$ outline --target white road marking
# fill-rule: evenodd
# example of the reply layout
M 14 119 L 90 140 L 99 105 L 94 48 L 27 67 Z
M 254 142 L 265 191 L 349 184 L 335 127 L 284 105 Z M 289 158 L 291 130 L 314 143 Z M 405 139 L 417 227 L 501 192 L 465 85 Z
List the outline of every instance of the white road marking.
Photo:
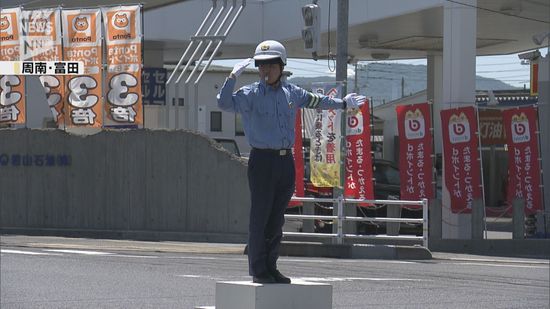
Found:
M 201 256 L 172 256 L 168 258 L 181 259 L 211 260 L 232 261 L 240 261 L 248 259 L 246 256 L 238 257 L 223 257 Z M 400 264 L 415 264 L 419 262 L 409 261 L 385 260 L 354 259 L 348 260 L 338 259 L 338 263 L 377 263 Z M 334 264 L 334 259 L 326 258 L 328 259 L 317 259 L 313 258 L 305 259 L 284 257 L 280 257 L 278 261 L 280 263 L 288 262 L 317 263 L 325 264 L 327 263 Z
M 403 278 L 394 278 L 356 277 L 325 277 L 327 278 L 319 277 L 291 277 L 291 280 L 295 281 L 316 282 L 338 282 L 361 281 L 432 281 L 430 280 L 423 279 Z M 206 279 L 210 280 L 221 281 L 234 280 L 239 278 L 231 277 L 231 279 L 218 277 L 214 277 L 206 275 L 175 275 L 178 277 L 191 278 Z M 252 278 L 249 276 L 240 276 L 244 280 L 249 280 Z
M 515 260 L 495 259 L 491 259 L 461 258 L 448 258 L 448 260 L 457 261 L 461 261 L 470 262 L 468 261 L 477 262 L 483 262 L 504 263 L 511 263 L 530 264 L 538 264 L 549 265 L 549 261 L 531 260 Z
M 224 257 L 219 257 L 201 256 L 172 256 L 168 258 L 177 259 L 182 259 L 201 260 L 211 260 L 230 261 L 242 261 L 247 259 L 247 257 L 238 257 L 234 258 Z
M 134 255 L 117 254 L 114 254 L 111 256 L 116 257 L 120 257 L 137 258 L 152 258 L 150 259 L 160 258 L 157 256 L 150 256 Z
M 111 253 L 109 252 L 92 251 L 84 250 L 78 250 L 56 249 L 41 249 L 48 252 L 42 252 L 26 251 L 6 249 L 1 249 L 1 253 L 17 254 L 34 255 L 44 255 L 57 256 L 61 256 L 65 253 L 70 254 L 78 254 L 96 256 L 124 257 L 133 258 L 158 258 L 158 256 L 131 255 Z
M 1 249 L 0 252 L 3 253 L 14 254 L 33 255 L 62 255 L 60 254 L 51 253 L 39 252 L 25 251 L 6 249 Z
M 359 281 L 429 281 L 424 279 L 401 278 L 385 278 L 363 277 L 329 277 L 325 278 L 319 277 L 298 277 L 296 278 L 292 277 L 291 279 L 301 280 L 305 281 L 322 282 L 336 282 Z
M 446 261 L 433 260 L 429 262 L 436 264 L 445 264 L 500 267 L 541 269 L 548 269 L 550 264 L 544 261 L 489 259 L 455 259 L 451 258 Z M 54 249 L 40 249 L 45 252 L 26 251 L 6 249 L 1 249 L 2 254 L 46 255 L 59 256 L 66 254 L 79 254 L 93 256 L 125 257 L 132 258 L 146 258 L 151 259 L 162 258 L 159 256 L 153 256 L 122 254 L 107 252 L 84 250 Z M 349 260 L 339 260 L 339 263 L 373 263 L 396 264 L 412 264 L 419 263 L 415 261 L 389 260 L 354 259 Z M 211 260 L 240 261 L 246 260 L 247 256 L 229 257 L 197 256 L 182 256 L 168 257 L 164 256 L 164 258 Z M 329 263 L 334 263 L 333 259 L 296 258 L 282 257 L 279 260 L 280 263 L 318 263 L 322 264 Z M 325 281 L 335 281 L 366 280 L 377 281 L 404 280 L 413 281 L 418 279 L 388 278 L 316 278 Z M 182 277 L 193 278 L 203 278 L 202 276 L 182 275 Z M 302 278 L 300 279 L 315 281 L 311 278 Z
M 65 253 L 76 254 L 89 255 L 100 256 L 115 255 L 115 253 L 104 252 L 96 251 L 75 250 L 59 249 L 44 249 L 44 251 L 52 252 Z
M 454 262 L 448 264 L 461 265 L 482 266 L 502 267 L 519 268 L 525 268 L 544 269 L 548 269 L 549 267 L 550 266 L 545 266 L 527 265 L 523 265 L 503 264 L 497 264 L 483 263 L 465 262 L 459 263 Z
M 197 279 L 205 279 L 217 281 L 226 281 L 231 279 L 226 278 L 218 277 L 203 275 L 176 275 L 176 277 L 190 278 Z M 250 279 L 250 277 L 248 275 L 247 277 L 243 277 L 244 280 L 246 278 Z M 235 279 L 235 277 L 232 277 L 232 279 Z
M 463 262 L 452 262 L 436 260 L 430 260 L 429 263 L 440 265 L 450 264 L 463 265 L 483 266 L 506 267 L 539 268 L 544 269 L 548 269 L 548 266 L 534 265 L 519 265 L 519 263 L 507 263 L 507 260 L 498 260 L 497 263 L 502 263 L 504 264 L 484 263 L 482 261 L 490 262 L 494 260 L 486 260 L 472 259 L 471 261 L 467 260 Z M 386 264 L 418 264 L 418 261 L 388 260 L 357 259 L 356 259 L 352 259 L 348 260 L 338 260 L 338 263 L 355 264 L 379 263 Z M 313 263 L 326 264 L 328 263 L 333 264 L 334 260 L 329 258 L 325 259 L 318 259 L 312 258 L 308 259 L 302 258 L 296 258 L 282 257 L 277 261 L 281 264 L 288 263 Z M 179 259 L 204 260 L 236 261 L 247 260 L 246 256 L 240 257 L 223 257 L 201 256 L 180 256 L 176 257 L 170 257 Z M 522 261 L 525 263 L 531 263 L 528 261 Z
M 341 263 L 378 263 L 401 264 L 414 264 L 418 262 L 407 261 L 387 260 L 382 260 L 360 259 L 351 259 L 349 260 L 337 260 Z M 331 259 L 323 259 L 325 260 L 317 259 L 306 259 L 286 258 L 282 257 L 277 261 L 282 262 L 296 262 L 313 263 L 311 262 L 320 263 L 328 263 L 333 264 L 335 260 Z

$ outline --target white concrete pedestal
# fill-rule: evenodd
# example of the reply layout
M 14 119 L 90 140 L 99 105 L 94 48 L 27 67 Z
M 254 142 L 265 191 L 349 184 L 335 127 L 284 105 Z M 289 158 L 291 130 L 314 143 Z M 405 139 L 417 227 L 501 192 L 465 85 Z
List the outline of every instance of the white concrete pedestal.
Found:
M 248 281 L 216 282 L 216 309 L 310 309 L 332 309 L 332 286 L 328 284 L 301 281 L 292 279 L 292 284 L 258 284 Z

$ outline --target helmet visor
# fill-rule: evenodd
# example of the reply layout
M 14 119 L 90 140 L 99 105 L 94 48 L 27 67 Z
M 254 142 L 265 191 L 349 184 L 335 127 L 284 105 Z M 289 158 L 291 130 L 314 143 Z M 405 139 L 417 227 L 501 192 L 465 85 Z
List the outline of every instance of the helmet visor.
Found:
M 270 57 L 270 58 L 265 59 L 261 59 L 264 58 L 259 56 L 254 57 L 255 61 L 255 67 L 259 67 L 260 65 L 275 64 L 282 64 L 280 65 L 284 66 L 284 64 L 280 57 L 272 58 L 274 56 L 269 55 Z M 264 56 L 268 56 L 268 55 L 264 55 Z

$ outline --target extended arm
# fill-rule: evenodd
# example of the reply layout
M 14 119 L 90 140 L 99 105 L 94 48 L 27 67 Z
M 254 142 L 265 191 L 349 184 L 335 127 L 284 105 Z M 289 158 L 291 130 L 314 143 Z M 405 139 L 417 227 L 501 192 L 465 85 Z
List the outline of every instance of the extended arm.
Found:
M 301 89 L 299 106 L 304 108 L 321 109 L 343 109 L 349 108 L 351 109 L 358 108 L 366 101 L 366 97 L 355 93 L 351 93 L 345 96 L 344 99 L 334 98 L 325 95 L 317 94 Z

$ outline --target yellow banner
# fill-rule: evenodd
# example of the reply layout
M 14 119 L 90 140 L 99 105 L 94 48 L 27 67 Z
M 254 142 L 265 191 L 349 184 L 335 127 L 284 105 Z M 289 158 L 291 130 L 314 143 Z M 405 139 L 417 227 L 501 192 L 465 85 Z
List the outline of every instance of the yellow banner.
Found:
M 100 9 L 76 9 L 74 10 L 63 10 L 64 59 L 68 61 L 82 61 L 84 64 L 84 74 L 80 76 L 67 77 L 66 120 L 67 126 L 90 127 L 102 127 L 103 123 L 102 94 L 102 60 L 101 27 L 101 13 Z
M 26 120 L 25 83 L 25 77 L 20 75 L 0 75 L 0 124 L 25 124 Z M 20 60 L 20 52 L 21 30 L 19 21 L 21 17 L 21 8 L 14 8 L 12 9 L 4 9 L 0 10 L 0 61 L 16 61 Z
M 341 187 L 340 182 L 340 138 L 341 116 L 340 111 L 332 110 L 320 110 L 316 112 L 314 124 L 315 128 L 313 136 L 310 142 L 310 156 L 311 172 L 310 179 L 313 184 L 318 187 Z
M 105 122 L 107 126 L 114 127 L 143 126 L 143 114 L 141 82 L 142 60 L 142 35 L 141 6 L 136 5 L 132 6 L 122 6 L 110 8 L 102 8 L 103 18 L 105 24 L 106 34 L 107 60 L 107 72 L 105 113 L 106 117 Z
M 342 115 L 340 110 L 316 110 L 314 119 L 312 124 L 314 129 L 311 133 L 310 146 L 310 180 L 312 184 L 318 187 L 342 187 L 340 180 L 340 172 L 341 126 L 341 121 Z M 342 98 L 342 85 L 339 83 L 312 83 L 312 92 L 338 98 Z

